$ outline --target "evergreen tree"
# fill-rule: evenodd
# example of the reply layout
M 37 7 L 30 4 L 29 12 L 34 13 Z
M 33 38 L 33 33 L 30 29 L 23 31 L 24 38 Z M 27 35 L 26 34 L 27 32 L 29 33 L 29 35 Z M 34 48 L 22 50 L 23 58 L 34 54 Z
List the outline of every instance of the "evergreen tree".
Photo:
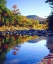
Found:
M 44 2 L 48 3 L 49 3 L 49 4 L 52 9 L 51 13 L 48 17 L 47 19 L 48 25 L 48 29 L 53 30 L 53 0 L 47 0 Z

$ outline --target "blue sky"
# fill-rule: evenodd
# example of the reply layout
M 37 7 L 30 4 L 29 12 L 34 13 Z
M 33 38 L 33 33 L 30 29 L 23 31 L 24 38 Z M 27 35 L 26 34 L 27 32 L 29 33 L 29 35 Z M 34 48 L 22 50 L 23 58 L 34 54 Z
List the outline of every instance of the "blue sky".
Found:
M 36 15 L 44 18 L 48 16 L 50 14 L 51 10 L 51 8 L 50 8 L 48 3 L 45 3 L 45 0 L 7 0 L 7 7 L 12 10 L 13 10 L 12 6 L 14 5 L 18 5 L 17 6 L 19 9 L 21 13 L 21 15 L 25 15 L 23 16 L 30 15 Z

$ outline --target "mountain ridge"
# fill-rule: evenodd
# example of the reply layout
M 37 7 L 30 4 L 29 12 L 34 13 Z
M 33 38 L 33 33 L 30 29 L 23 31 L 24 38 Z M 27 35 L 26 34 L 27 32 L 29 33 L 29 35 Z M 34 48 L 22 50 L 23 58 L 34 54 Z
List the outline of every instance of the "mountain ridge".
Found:
M 42 21 L 45 19 L 36 15 L 27 15 L 26 17 L 30 19 L 30 18 L 33 19 L 37 20 Z

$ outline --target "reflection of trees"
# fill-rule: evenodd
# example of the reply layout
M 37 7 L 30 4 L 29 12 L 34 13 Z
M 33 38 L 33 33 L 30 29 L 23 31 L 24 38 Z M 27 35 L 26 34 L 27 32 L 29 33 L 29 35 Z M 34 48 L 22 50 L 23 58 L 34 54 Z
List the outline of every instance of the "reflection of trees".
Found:
M 50 53 L 46 56 L 44 57 L 40 63 L 41 64 L 53 64 L 53 36 L 48 36 L 47 38 L 46 47 L 48 48 Z
M 10 51 L 12 45 L 14 47 L 15 44 L 16 46 L 16 42 L 14 45 L 13 38 L 11 35 L 5 35 L 7 36 L 0 35 L 0 64 L 4 64 L 4 62 L 6 59 L 6 53 Z M 12 43 L 11 44 L 11 42 L 12 42 Z
M 19 50 L 19 49 L 21 45 L 18 45 L 14 47 L 13 50 L 15 51 L 11 52 L 14 54 L 12 55 L 16 55 Z
M 51 53 L 49 54 L 43 58 L 39 64 L 53 64 L 53 53 Z
M 4 35 L 6 36 L 0 35 L 0 47 L 5 48 L 10 48 L 16 46 L 17 44 L 21 44 L 29 40 L 33 40 L 34 39 L 38 37 L 36 36 L 23 36 L 19 35 L 21 36 L 17 35 L 12 35 L 14 36 L 10 35 Z
M 0 35 L 0 64 L 4 64 L 5 59 L 6 61 L 6 56 L 5 56 L 8 51 L 8 44 L 7 46 L 6 42 L 5 38 L 6 39 L 3 35 Z
M 0 64 L 4 64 L 4 62 L 6 59 L 6 54 L 11 50 L 9 49 L 13 49 L 13 53 L 12 51 L 13 55 L 16 55 L 18 52 L 21 46 L 21 44 L 22 44 L 27 41 L 32 39 L 32 40 L 36 38 L 36 36 L 23 36 L 19 35 L 21 36 L 17 35 L 4 35 L 6 36 L 0 35 Z
M 53 36 L 48 36 L 47 39 L 46 47 L 48 48 L 51 53 L 53 53 Z

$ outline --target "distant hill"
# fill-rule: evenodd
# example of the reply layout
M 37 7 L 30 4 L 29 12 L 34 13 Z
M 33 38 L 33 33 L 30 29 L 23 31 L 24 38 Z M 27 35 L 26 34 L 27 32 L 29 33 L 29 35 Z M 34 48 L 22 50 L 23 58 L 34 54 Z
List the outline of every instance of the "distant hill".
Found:
M 36 15 L 28 15 L 25 17 L 35 19 L 36 20 L 43 21 L 45 19 Z

